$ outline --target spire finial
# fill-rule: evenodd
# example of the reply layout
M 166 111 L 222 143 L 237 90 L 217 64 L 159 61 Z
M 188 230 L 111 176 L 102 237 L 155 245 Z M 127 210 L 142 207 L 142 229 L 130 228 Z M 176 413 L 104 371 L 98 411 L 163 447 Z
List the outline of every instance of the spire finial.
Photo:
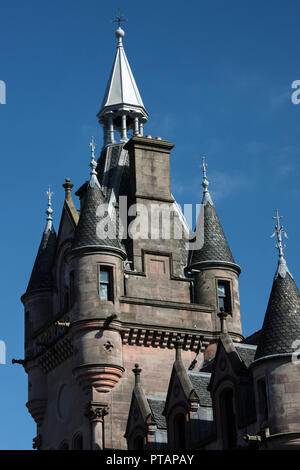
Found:
M 280 223 L 280 219 L 282 219 L 282 216 L 279 216 L 279 211 L 277 207 L 276 212 L 276 216 L 272 219 L 276 220 L 275 231 L 271 236 L 271 238 L 274 238 L 277 233 L 277 239 L 278 243 L 275 246 L 279 253 L 279 258 L 280 258 L 284 257 L 284 253 L 283 251 L 286 247 L 285 243 L 283 246 L 282 241 L 282 235 L 286 238 L 288 238 L 286 233 L 283 229 L 283 227 Z
M 134 370 L 133 368 L 132 371 L 134 373 L 135 377 L 135 385 L 138 385 L 140 382 L 140 374 L 142 370 L 143 369 L 139 368 L 139 364 L 135 364 Z
M 288 238 L 287 233 L 283 230 L 283 226 L 281 225 L 280 220 L 284 217 L 280 216 L 279 215 L 279 211 L 277 207 L 276 212 L 276 216 L 273 216 L 273 219 L 276 220 L 275 230 L 271 236 L 271 238 L 274 238 L 276 234 L 277 236 L 277 242 L 275 246 L 276 249 L 278 249 L 279 258 L 277 272 L 276 270 L 275 278 L 277 278 L 279 274 L 283 279 L 288 271 L 291 276 L 291 274 L 287 267 L 286 261 L 284 257 L 284 251 L 283 251 L 286 247 L 286 245 L 282 243 L 282 237 Z
M 47 190 L 46 194 L 48 197 L 48 207 L 46 211 L 47 217 L 47 221 L 45 231 L 50 230 L 52 229 L 52 225 L 53 221 L 52 216 L 53 210 L 51 206 L 51 199 L 54 193 L 52 191 L 51 193 L 50 185 L 49 183 L 48 192 Z
M 71 183 L 70 178 L 66 178 L 65 181 L 65 182 L 62 186 L 65 190 L 65 198 L 66 200 L 70 200 L 71 198 L 71 191 L 74 185 Z
M 90 179 L 90 186 L 94 188 L 95 184 L 99 187 L 100 187 L 97 176 L 96 167 L 97 167 L 97 163 L 95 160 L 95 150 L 96 146 L 94 136 L 91 137 L 91 143 L 90 141 L 89 146 L 91 150 L 91 161 L 89 166 L 93 169 L 92 170 L 90 174 L 91 178 Z
M 202 165 L 201 165 L 203 173 L 203 178 L 202 185 L 204 189 L 203 193 L 203 197 L 202 204 L 205 205 L 208 203 L 212 205 L 213 205 L 213 203 L 208 189 L 210 182 L 207 180 L 206 169 L 208 165 L 206 162 L 206 159 L 204 155 L 202 158 Z
M 120 8 L 118 8 L 118 10 L 117 14 L 111 22 L 114 23 L 118 23 L 118 28 L 115 33 L 117 38 L 118 38 L 118 44 L 119 46 L 122 45 L 122 38 L 124 37 L 125 33 L 121 27 L 121 23 L 124 22 L 128 21 L 128 19 L 123 16 L 120 12 Z
M 181 353 L 183 346 L 183 338 L 182 340 L 181 335 L 178 335 L 176 338 L 175 346 L 176 350 L 176 361 L 181 361 Z

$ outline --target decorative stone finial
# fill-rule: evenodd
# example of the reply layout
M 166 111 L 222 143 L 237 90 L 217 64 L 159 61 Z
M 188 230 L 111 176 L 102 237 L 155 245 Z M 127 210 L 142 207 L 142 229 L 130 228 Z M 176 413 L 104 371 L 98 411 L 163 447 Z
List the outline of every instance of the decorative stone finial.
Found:
M 46 225 L 45 232 L 52 229 L 53 221 L 52 217 L 53 211 L 52 207 L 51 206 L 51 199 L 54 193 L 50 191 L 50 184 L 48 190 L 46 193 L 48 197 L 48 207 L 46 211 L 47 217 L 47 221 Z
M 183 347 L 183 340 L 179 334 L 176 339 L 175 345 L 176 351 L 176 361 L 181 360 L 181 351 Z
M 292 276 L 288 269 L 285 258 L 284 257 L 284 251 L 283 251 L 286 247 L 287 246 L 282 244 L 282 237 L 283 235 L 286 239 L 288 238 L 287 233 L 283 230 L 283 226 L 280 224 L 280 220 L 283 216 L 279 216 L 279 211 L 280 210 L 276 209 L 276 216 L 272 219 L 276 220 L 275 231 L 271 236 L 271 238 L 274 238 L 276 234 L 277 236 L 277 242 L 275 246 L 276 249 L 278 249 L 279 258 L 277 271 L 276 271 L 275 275 L 275 279 L 279 276 L 283 278 L 285 278 L 286 274 L 289 273 L 291 277 L 293 277 Z
M 65 198 L 66 200 L 71 199 L 71 191 L 74 185 L 73 185 L 68 177 L 67 179 L 66 177 L 65 182 L 62 186 L 65 190 Z
M 228 315 L 227 312 L 225 312 L 223 307 L 221 307 L 220 310 L 221 311 L 217 314 L 220 319 L 221 323 L 221 333 L 228 333 L 227 324 L 226 320 Z
M 207 179 L 206 170 L 207 166 L 208 166 L 205 160 L 205 156 L 203 156 L 202 159 L 202 166 L 201 164 L 203 171 L 203 178 L 202 185 L 204 189 L 203 194 L 202 204 L 205 205 L 208 203 L 212 205 L 214 205 L 213 204 L 208 188 L 210 183 L 209 182 Z
M 140 374 L 142 370 L 143 369 L 139 368 L 139 364 L 135 364 L 134 370 L 133 368 L 132 371 L 135 375 L 135 386 L 139 384 L 140 382 Z
M 92 168 L 90 175 L 91 176 L 89 184 L 92 188 L 96 185 L 100 188 L 100 185 L 97 176 L 96 167 L 97 169 L 97 163 L 95 160 L 95 150 L 96 146 L 94 137 L 92 135 L 91 140 L 89 146 L 91 149 L 91 161 L 89 166 Z

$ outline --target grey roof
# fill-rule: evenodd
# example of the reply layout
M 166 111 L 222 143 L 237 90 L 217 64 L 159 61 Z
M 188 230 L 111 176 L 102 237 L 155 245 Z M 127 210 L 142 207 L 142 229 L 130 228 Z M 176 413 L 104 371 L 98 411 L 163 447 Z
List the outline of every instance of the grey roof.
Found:
M 53 265 L 56 248 L 56 235 L 55 231 L 53 227 L 49 230 L 45 229 L 42 238 L 31 275 L 26 292 L 27 293 L 35 291 L 42 290 L 51 289 L 53 286 L 53 282 L 51 270 Z
M 254 360 L 255 355 L 256 351 L 256 345 L 234 343 L 235 348 L 240 358 L 245 364 L 248 367 Z
M 104 204 L 104 197 L 99 186 L 95 184 L 92 188 L 89 183 L 86 188 L 83 205 L 80 215 L 79 221 L 75 231 L 74 241 L 73 239 L 72 249 L 76 249 L 84 247 L 103 247 L 107 249 L 110 247 L 116 249 L 122 249 L 119 240 L 116 236 L 110 237 L 103 237 L 99 238 L 96 231 L 100 219 L 97 214 L 97 210 L 101 204 Z M 106 212 L 103 217 L 111 224 L 112 232 L 116 235 L 116 230 L 112 220 L 111 220 Z
M 192 252 L 189 264 L 192 265 L 200 262 L 215 261 L 229 262 L 234 264 L 235 262 L 230 249 L 214 206 L 207 202 L 204 206 L 204 244 L 202 248 Z
M 253 333 L 245 338 L 242 342 L 243 344 L 247 344 L 256 345 L 258 344 L 259 338 L 261 331 L 262 330 L 258 330 Z
M 192 372 L 188 371 L 188 376 L 196 393 L 199 398 L 201 406 L 205 406 L 210 407 L 212 406 L 211 394 L 210 393 L 207 389 L 209 382 L 210 382 L 211 374 L 198 372 Z
M 294 341 L 300 338 L 300 295 L 297 286 L 288 271 L 284 277 L 278 276 L 274 279 L 263 325 L 260 336 L 255 359 L 261 358 L 267 356 L 277 354 L 292 353 L 296 349 L 292 346 Z
M 164 408 L 165 404 L 165 400 L 163 399 L 151 397 L 146 397 L 152 413 L 154 419 L 159 429 L 165 429 L 167 428 L 165 416 L 162 415 Z
M 117 110 L 129 108 L 131 110 L 135 110 L 147 118 L 148 114 L 146 111 L 128 61 L 125 52 L 123 45 L 122 38 L 125 34 L 123 30 L 119 27 L 116 32 L 116 35 L 118 39 L 118 44 L 114 62 L 111 73 L 99 113 L 99 117 L 104 114 L 105 114 L 106 110 Z

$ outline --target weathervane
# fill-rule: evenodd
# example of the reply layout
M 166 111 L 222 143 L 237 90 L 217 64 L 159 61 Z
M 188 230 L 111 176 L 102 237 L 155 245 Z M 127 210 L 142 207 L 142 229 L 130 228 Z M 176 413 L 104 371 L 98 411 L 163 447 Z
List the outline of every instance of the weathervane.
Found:
M 204 188 L 204 192 L 203 197 L 202 204 L 205 205 L 208 203 L 211 205 L 213 205 L 213 204 L 208 188 L 210 183 L 209 182 L 207 178 L 206 171 L 206 169 L 208 165 L 206 162 L 206 159 L 204 155 L 202 158 L 202 165 L 201 165 L 203 173 L 202 187 Z
M 52 219 L 51 213 L 52 215 L 53 211 L 51 207 L 51 199 L 54 193 L 50 191 L 50 184 L 48 190 L 46 193 L 46 194 L 48 197 L 48 208 L 46 212 L 47 216 L 48 214 L 48 219 Z
M 97 186 L 100 188 L 100 185 L 97 176 L 96 167 L 97 169 L 97 163 L 95 160 L 95 150 L 96 146 L 94 137 L 92 135 L 91 139 L 91 143 L 90 141 L 89 146 L 91 149 L 91 161 L 89 165 L 90 166 L 92 170 L 90 174 L 91 178 L 89 183 L 92 188 L 96 185 Z
M 274 246 L 278 249 L 279 253 L 279 258 L 283 258 L 284 256 L 283 250 L 286 248 L 286 244 L 282 245 L 282 234 L 285 238 L 289 238 L 288 237 L 286 233 L 283 229 L 283 227 L 280 223 L 280 218 L 281 220 L 282 216 L 279 216 L 279 212 L 277 208 L 276 211 L 276 216 L 272 219 L 276 220 L 275 231 L 271 236 L 271 238 L 274 238 L 277 233 L 277 239 L 278 243 Z
M 90 141 L 89 146 L 91 149 L 91 159 L 90 166 L 92 169 L 91 175 L 96 175 L 96 171 L 95 171 L 97 166 L 97 162 L 95 160 L 95 150 L 96 146 L 94 136 L 91 137 L 91 143 Z
M 203 156 L 202 159 L 202 165 L 201 165 L 203 169 L 203 178 L 206 179 L 206 169 L 208 165 L 206 162 L 205 156 Z
M 118 8 L 118 12 L 117 14 L 111 22 L 114 23 L 118 23 L 118 24 L 119 29 L 121 27 L 121 23 L 124 22 L 128 21 L 128 19 L 123 16 L 120 12 L 120 8 Z
M 202 158 L 202 165 L 201 165 L 203 172 L 203 178 L 202 185 L 204 189 L 204 192 L 207 193 L 208 191 L 209 181 L 207 180 L 206 169 L 208 165 L 206 162 L 206 159 L 204 155 Z

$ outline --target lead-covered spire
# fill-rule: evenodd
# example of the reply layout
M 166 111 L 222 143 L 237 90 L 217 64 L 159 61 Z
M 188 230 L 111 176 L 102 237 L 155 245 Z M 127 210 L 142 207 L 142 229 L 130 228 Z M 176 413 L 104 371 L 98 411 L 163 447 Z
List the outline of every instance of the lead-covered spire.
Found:
M 100 122 L 104 127 L 104 145 L 115 144 L 115 130 L 121 133 L 121 142 L 127 142 L 127 131 L 133 128 L 134 135 L 143 134 L 143 126 L 148 118 L 148 114 L 145 108 L 124 50 L 123 43 L 123 38 L 125 33 L 121 27 L 119 22 L 119 26 L 115 33 L 118 41 L 116 54 L 110 77 L 107 86 L 100 110 L 97 116 Z
M 277 208 L 275 217 L 273 217 L 276 221 L 275 231 L 271 237 L 277 236 L 277 242 L 276 247 L 279 253 L 279 257 L 278 266 L 274 278 L 271 292 L 257 349 L 255 359 L 260 359 L 271 355 L 293 353 L 297 346 L 295 342 L 300 339 L 300 295 L 298 289 L 290 272 L 287 267 L 283 251 L 285 247 L 282 243 L 282 236 L 286 236 L 280 223 L 281 215 L 280 217 Z

